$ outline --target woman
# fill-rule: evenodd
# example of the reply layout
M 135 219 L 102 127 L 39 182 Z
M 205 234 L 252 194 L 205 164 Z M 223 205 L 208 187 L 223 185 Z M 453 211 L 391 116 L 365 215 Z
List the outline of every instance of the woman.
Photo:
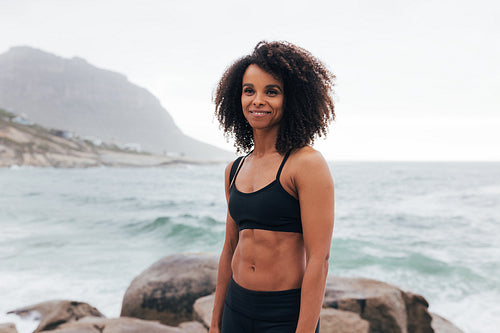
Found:
M 260 42 L 251 54 L 240 59 L 227 69 L 218 86 L 215 98 L 216 114 L 226 134 L 234 135 L 238 151 L 251 152 L 226 166 L 225 174 L 225 188 L 228 205 L 225 241 L 219 263 L 215 300 L 210 333 L 271 332 L 319 332 L 319 320 L 327 274 L 334 215 L 333 182 L 327 164 L 321 155 L 310 146 L 316 136 L 326 134 L 327 125 L 335 116 L 331 95 L 334 77 L 323 64 L 305 50 L 286 42 Z

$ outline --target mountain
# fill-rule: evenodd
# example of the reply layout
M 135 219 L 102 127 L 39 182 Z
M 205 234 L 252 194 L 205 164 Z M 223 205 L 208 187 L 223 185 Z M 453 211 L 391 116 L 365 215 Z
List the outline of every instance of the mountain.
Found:
M 97 138 L 105 142 L 112 142 L 120 145 L 129 144 L 140 145 L 142 150 L 159 154 L 165 153 L 199 159 L 222 160 L 230 159 L 233 155 L 228 152 L 186 136 L 180 131 L 169 114 L 161 105 L 158 99 L 145 89 L 130 82 L 122 74 L 98 68 L 77 57 L 67 59 L 29 47 L 14 47 L 0 55 L 0 107 L 18 114 L 44 127 L 67 130 L 82 136 Z

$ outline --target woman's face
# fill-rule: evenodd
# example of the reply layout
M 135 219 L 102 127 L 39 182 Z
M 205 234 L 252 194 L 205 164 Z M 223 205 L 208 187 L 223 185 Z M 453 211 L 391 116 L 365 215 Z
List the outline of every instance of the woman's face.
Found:
M 255 64 L 251 64 L 245 71 L 242 82 L 242 93 L 241 97 L 242 109 L 245 117 L 253 129 L 270 129 L 279 125 L 283 115 L 283 110 L 284 92 L 282 82 L 278 80 Z

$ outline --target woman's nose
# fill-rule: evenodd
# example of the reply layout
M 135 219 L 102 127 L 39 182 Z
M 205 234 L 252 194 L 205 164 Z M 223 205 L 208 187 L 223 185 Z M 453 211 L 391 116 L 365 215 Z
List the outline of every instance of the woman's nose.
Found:
M 255 93 L 255 97 L 253 101 L 253 105 L 258 106 L 263 105 L 264 103 L 263 99 L 261 98 L 261 94 L 257 93 L 256 95 Z

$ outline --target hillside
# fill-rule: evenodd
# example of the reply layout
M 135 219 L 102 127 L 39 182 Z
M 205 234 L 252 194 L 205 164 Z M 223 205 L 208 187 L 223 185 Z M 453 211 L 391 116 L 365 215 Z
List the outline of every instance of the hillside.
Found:
M 223 160 L 230 159 L 232 154 L 184 135 L 175 124 L 169 114 L 161 105 L 158 99 L 145 89 L 129 82 L 124 75 L 95 67 L 79 57 L 67 59 L 29 47 L 15 47 L 0 55 L 0 107 L 18 114 L 44 127 L 68 130 L 82 136 L 91 136 L 106 142 L 140 145 L 142 150 L 160 154 L 168 154 L 199 159 L 216 159 Z
M 156 166 L 174 163 L 187 163 L 195 162 L 185 158 L 176 158 L 145 153 L 139 153 L 124 149 L 112 144 L 102 143 L 95 144 L 91 141 L 76 137 L 67 138 L 68 132 L 57 130 L 50 130 L 36 124 L 28 122 L 17 116 L 4 110 L 0 109 L 0 167 L 19 166 L 58 167 L 83 167 L 106 166 Z

